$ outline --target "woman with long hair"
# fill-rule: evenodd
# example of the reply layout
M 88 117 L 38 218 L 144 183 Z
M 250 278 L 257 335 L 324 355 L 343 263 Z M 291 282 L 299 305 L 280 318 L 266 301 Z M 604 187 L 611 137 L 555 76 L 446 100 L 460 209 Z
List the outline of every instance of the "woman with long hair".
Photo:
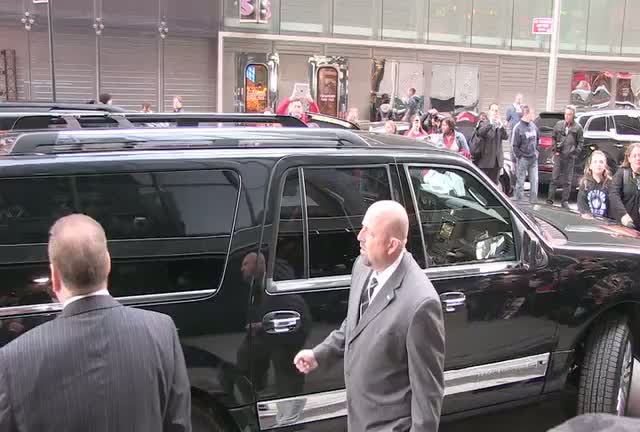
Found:
M 616 220 L 625 226 L 638 229 L 640 224 L 640 143 L 634 143 L 629 145 L 626 150 L 624 160 L 621 167 L 614 176 L 609 186 L 610 217 Z
M 429 134 L 423 129 L 420 115 L 415 115 L 412 117 L 412 121 L 411 128 L 406 132 L 405 132 L 404 136 L 415 139 L 420 139 L 425 137 Z
M 460 153 L 469 160 L 471 157 L 469 147 L 465 137 L 462 133 L 456 130 L 456 121 L 452 118 L 444 118 L 441 123 L 441 128 L 442 132 L 439 136 L 440 144 L 445 148 L 452 151 Z
M 387 134 L 397 134 L 398 132 L 396 123 L 392 120 L 387 120 L 384 125 L 384 133 Z
M 577 199 L 578 209 L 582 216 L 586 218 L 599 217 L 608 217 L 609 198 L 608 187 L 612 179 L 610 170 L 607 163 L 607 158 L 604 152 L 597 150 L 592 153 L 584 170 L 584 175 L 580 181 L 578 195 Z

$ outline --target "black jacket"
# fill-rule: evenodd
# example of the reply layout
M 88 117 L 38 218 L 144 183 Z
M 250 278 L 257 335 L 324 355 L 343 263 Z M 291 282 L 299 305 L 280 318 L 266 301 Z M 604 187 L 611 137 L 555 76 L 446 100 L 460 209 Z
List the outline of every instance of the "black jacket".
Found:
M 581 152 L 584 144 L 583 131 L 582 126 L 574 121 L 571 127 L 567 127 L 563 119 L 555 124 L 552 135 L 554 153 L 560 153 L 561 157 L 577 157 Z
M 580 184 L 577 200 L 578 209 L 581 214 L 590 214 L 597 217 L 608 217 L 609 211 L 608 182 L 604 181 L 600 183 L 596 182 L 592 177 L 586 177 Z
M 640 228 L 640 215 L 639 211 L 640 207 L 640 176 L 634 178 L 630 168 L 620 168 L 613 177 L 609 187 L 609 195 L 610 209 L 609 216 L 619 222 L 625 214 L 629 214 L 635 224 L 636 228 Z
M 471 149 L 475 164 L 480 168 L 502 168 L 504 160 L 502 141 L 508 138 L 508 134 L 503 124 L 500 128 L 489 121 L 484 121 L 478 124 L 476 134 L 477 138 L 474 139 L 474 147 Z
M 0 350 L 0 431 L 66 431 L 71 432 L 146 431 L 191 432 L 190 405 L 190 387 L 185 362 L 175 326 L 171 318 L 162 314 L 123 306 L 110 296 L 93 296 L 80 299 L 66 306 L 59 317 L 33 329 L 11 342 Z

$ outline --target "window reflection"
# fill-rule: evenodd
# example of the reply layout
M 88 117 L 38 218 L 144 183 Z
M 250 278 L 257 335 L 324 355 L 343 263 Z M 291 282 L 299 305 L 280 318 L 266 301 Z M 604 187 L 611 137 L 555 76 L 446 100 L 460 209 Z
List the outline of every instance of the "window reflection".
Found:
M 513 5 L 513 1 L 497 0 L 474 0 L 473 5 L 473 25 L 472 46 L 509 47 L 511 42 L 512 18 L 513 13 L 512 9 Z
M 535 17 L 552 17 L 552 0 L 540 1 L 533 2 L 528 0 L 514 0 L 513 5 L 514 9 L 513 14 L 513 34 L 511 42 L 511 47 L 515 49 L 548 49 L 550 45 L 550 36 L 546 35 L 534 35 L 532 32 L 532 22 Z
M 448 44 L 467 45 L 470 43 L 472 4 L 472 0 L 431 0 L 429 4 L 430 9 L 429 18 L 429 42 L 435 42 Z
M 588 53 L 615 54 L 619 54 L 621 49 L 622 29 L 622 23 L 624 19 L 625 0 L 590 0 L 589 11 L 587 48 Z

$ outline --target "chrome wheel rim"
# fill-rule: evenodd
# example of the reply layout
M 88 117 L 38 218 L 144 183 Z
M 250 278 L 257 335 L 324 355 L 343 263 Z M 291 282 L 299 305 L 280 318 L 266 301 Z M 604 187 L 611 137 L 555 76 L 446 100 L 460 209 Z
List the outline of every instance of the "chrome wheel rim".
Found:
M 616 415 L 621 416 L 625 416 L 630 388 L 631 380 L 633 372 L 633 358 L 631 346 L 631 341 L 628 341 L 625 348 L 620 381 L 617 399 Z

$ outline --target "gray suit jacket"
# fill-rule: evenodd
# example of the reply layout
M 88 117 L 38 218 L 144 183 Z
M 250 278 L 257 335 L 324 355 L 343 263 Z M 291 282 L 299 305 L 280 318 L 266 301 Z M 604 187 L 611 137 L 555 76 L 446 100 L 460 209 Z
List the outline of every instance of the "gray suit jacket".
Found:
M 345 382 L 347 393 L 348 426 L 350 432 L 388 431 L 437 432 L 444 390 L 444 326 L 440 300 L 432 284 L 410 254 L 406 251 L 399 267 L 376 295 L 358 323 L 358 312 L 361 293 L 372 271 L 358 259 L 353 268 L 348 314 L 341 328 L 331 333 L 324 342 L 313 349 L 321 367 L 344 355 Z
M 125 307 L 109 296 L 93 296 L 78 300 L 68 305 L 57 319 L 32 329 L 0 350 L 0 431 L 52 431 L 85 432 L 118 431 L 190 431 L 190 389 L 184 358 L 175 327 L 171 318 L 163 314 Z

